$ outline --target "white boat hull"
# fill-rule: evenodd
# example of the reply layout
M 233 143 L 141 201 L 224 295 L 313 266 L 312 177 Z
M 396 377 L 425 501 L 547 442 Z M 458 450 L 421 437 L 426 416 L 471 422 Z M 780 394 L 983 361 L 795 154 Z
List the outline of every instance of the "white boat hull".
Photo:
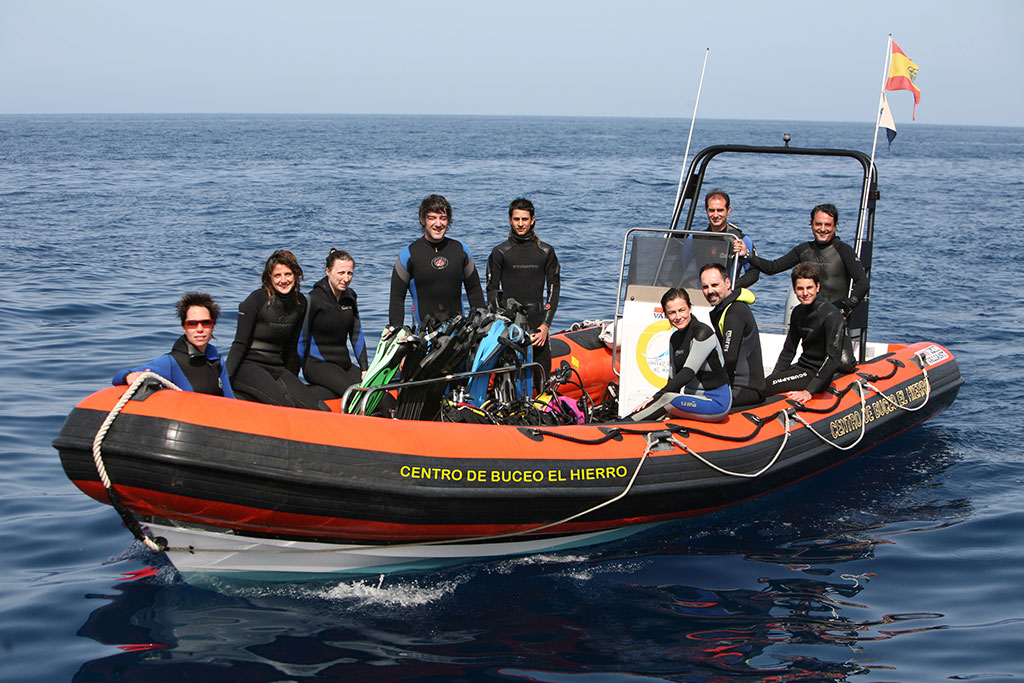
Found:
M 168 543 L 167 556 L 183 575 L 214 574 L 254 580 L 285 580 L 344 574 L 379 574 L 434 567 L 486 558 L 572 549 L 610 541 L 630 535 L 654 525 L 645 524 L 611 530 L 539 539 L 510 539 L 502 542 L 423 544 L 360 545 L 294 541 L 249 537 L 207 530 L 150 523 L 146 526 L 154 537 L 163 537 Z

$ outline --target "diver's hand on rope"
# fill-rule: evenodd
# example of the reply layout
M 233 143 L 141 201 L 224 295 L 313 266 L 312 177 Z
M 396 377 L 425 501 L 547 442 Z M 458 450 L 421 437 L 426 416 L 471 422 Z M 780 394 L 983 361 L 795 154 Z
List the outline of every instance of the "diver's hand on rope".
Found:
M 140 377 L 145 373 L 152 373 L 151 369 L 147 368 L 146 367 L 145 371 L 139 371 L 128 373 L 125 378 L 125 384 L 131 385 Z M 154 376 L 159 377 L 159 376 L 154 374 Z

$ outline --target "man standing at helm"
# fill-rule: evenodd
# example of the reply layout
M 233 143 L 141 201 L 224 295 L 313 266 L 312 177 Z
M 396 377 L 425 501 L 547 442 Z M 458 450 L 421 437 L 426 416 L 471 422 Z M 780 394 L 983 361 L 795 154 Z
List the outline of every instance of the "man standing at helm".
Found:
M 469 250 L 459 242 L 447 237 L 447 231 L 452 222 L 452 207 L 442 195 L 431 195 L 423 200 L 419 208 L 419 221 L 423 230 L 423 236 L 402 250 L 395 263 L 392 276 L 389 312 L 389 324 L 398 328 L 403 324 L 406 294 L 412 292 L 412 325 L 419 326 L 428 315 L 438 320 L 444 320 L 462 312 L 462 290 L 464 285 L 469 308 L 483 308 L 485 304 L 478 273 Z
M 731 210 L 730 196 L 724 191 L 719 189 L 714 189 L 705 196 L 705 208 L 709 222 L 706 232 L 729 233 L 736 237 L 730 248 L 716 242 L 710 246 L 709 261 L 715 261 L 715 257 L 728 259 L 732 253 L 740 252 L 742 243 L 743 253 L 756 254 L 756 250 L 751 239 L 744 234 L 742 230 L 728 220 Z M 736 285 L 737 290 L 751 286 L 759 280 L 759 271 L 748 263 L 740 264 L 739 275 Z
M 516 198 L 509 206 L 509 235 L 507 240 L 493 249 L 488 260 L 486 281 L 487 299 L 491 306 L 504 307 L 510 298 L 527 307 L 527 318 L 530 329 L 534 361 L 542 365 L 546 376 L 550 374 L 551 354 L 548 336 L 557 307 L 560 287 L 560 266 L 553 247 L 539 240 L 535 232 L 536 219 L 534 205 L 526 198 Z

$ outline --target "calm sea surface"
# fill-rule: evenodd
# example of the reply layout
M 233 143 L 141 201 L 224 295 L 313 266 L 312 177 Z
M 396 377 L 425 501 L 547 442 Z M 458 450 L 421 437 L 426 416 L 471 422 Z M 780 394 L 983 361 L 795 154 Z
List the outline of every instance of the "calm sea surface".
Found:
M 255 586 L 222 580 L 192 587 L 134 543 L 112 510 L 85 497 L 66 480 L 51 442 L 74 403 L 107 383 L 116 370 L 163 354 L 177 335 L 172 303 L 187 289 L 210 290 L 226 309 L 215 340 L 225 351 L 233 337 L 236 305 L 257 285 L 264 258 L 275 248 L 293 249 L 306 269 L 308 291 L 330 246 L 353 252 L 364 324 L 371 337 L 385 322 L 390 268 L 400 248 L 419 236 L 415 209 L 426 194 L 444 193 L 455 207 L 452 235 L 470 246 L 481 271 L 490 248 L 505 238 L 508 201 L 524 194 L 538 207 L 538 233 L 558 249 L 564 285 L 555 327 L 612 315 L 623 233 L 629 226 L 667 227 L 690 121 L 646 119 L 357 116 L 196 116 L 0 116 L 0 349 L 0 681 L 526 681 L 601 683 L 612 681 L 915 681 L 1024 679 L 1024 410 L 1024 306 L 1020 230 L 1024 210 L 1024 129 L 903 125 L 891 150 L 881 143 L 877 162 L 881 179 L 871 296 L 871 337 L 879 341 L 939 341 L 955 351 L 967 382 L 950 411 L 839 468 L 770 496 L 707 517 L 664 525 L 622 541 L 579 552 L 496 560 L 380 579 Z M 812 169 L 774 158 L 712 165 L 711 183 L 733 194 L 733 220 L 753 236 L 761 253 L 775 258 L 809 235 L 809 207 L 828 200 L 840 206 L 840 235 L 853 237 L 858 189 L 853 162 L 830 161 Z M 776 144 L 789 132 L 795 145 L 871 149 L 871 124 L 699 120 L 690 154 L 711 143 Z M 786 277 L 762 278 L 756 311 L 762 321 L 780 322 Z

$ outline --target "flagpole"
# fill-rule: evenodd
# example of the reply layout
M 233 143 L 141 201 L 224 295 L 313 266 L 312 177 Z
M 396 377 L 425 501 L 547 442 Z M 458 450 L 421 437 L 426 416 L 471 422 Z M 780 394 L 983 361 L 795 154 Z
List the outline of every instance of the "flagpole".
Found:
M 881 122 L 882 108 L 885 86 L 888 78 L 892 49 L 892 37 L 890 32 L 888 36 L 883 69 L 883 73 L 876 112 L 876 118 L 868 174 L 865 179 L 865 185 L 862 192 L 862 201 L 856 234 L 856 252 L 859 258 L 861 251 L 861 245 L 867 213 L 867 208 L 869 197 L 871 175 L 874 169 L 874 161 L 876 152 L 879 126 Z
M 710 48 L 706 48 L 705 54 L 691 121 L 682 167 L 671 219 L 669 229 L 675 231 L 682 208 L 684 181 L 686 180 L 687 162 L 700 97 L 708 59 Z M 666 240 L 652 284 L 658 280 L 662 271 L 669 248 L 669 241 Z M 613 341 L 613 346 L 618 343 L 616 337 Z
M 683 191 L 687 168 L 688 155 L 693 133 L 695 121 L 708 59 L 710 48 L 706 48 L 706 50 L 692 116 L 681 172 L 673 209 L 673 222 L 678 212 Z M 675 225 L 671 225 L 674 230 Z
M 876 148 L 878 136 L 878 130 L 881 120 L 882 97 L 884 93 L 886 83 L 888 79 L 888 72 L 890 67 L 892 38 L 890 33 L 887 40 L 886 55 L 884 60 L 883 75 L 880 91 L 873 142 L 872 146 L 871 161 L 873 165 L 876 152 Z

